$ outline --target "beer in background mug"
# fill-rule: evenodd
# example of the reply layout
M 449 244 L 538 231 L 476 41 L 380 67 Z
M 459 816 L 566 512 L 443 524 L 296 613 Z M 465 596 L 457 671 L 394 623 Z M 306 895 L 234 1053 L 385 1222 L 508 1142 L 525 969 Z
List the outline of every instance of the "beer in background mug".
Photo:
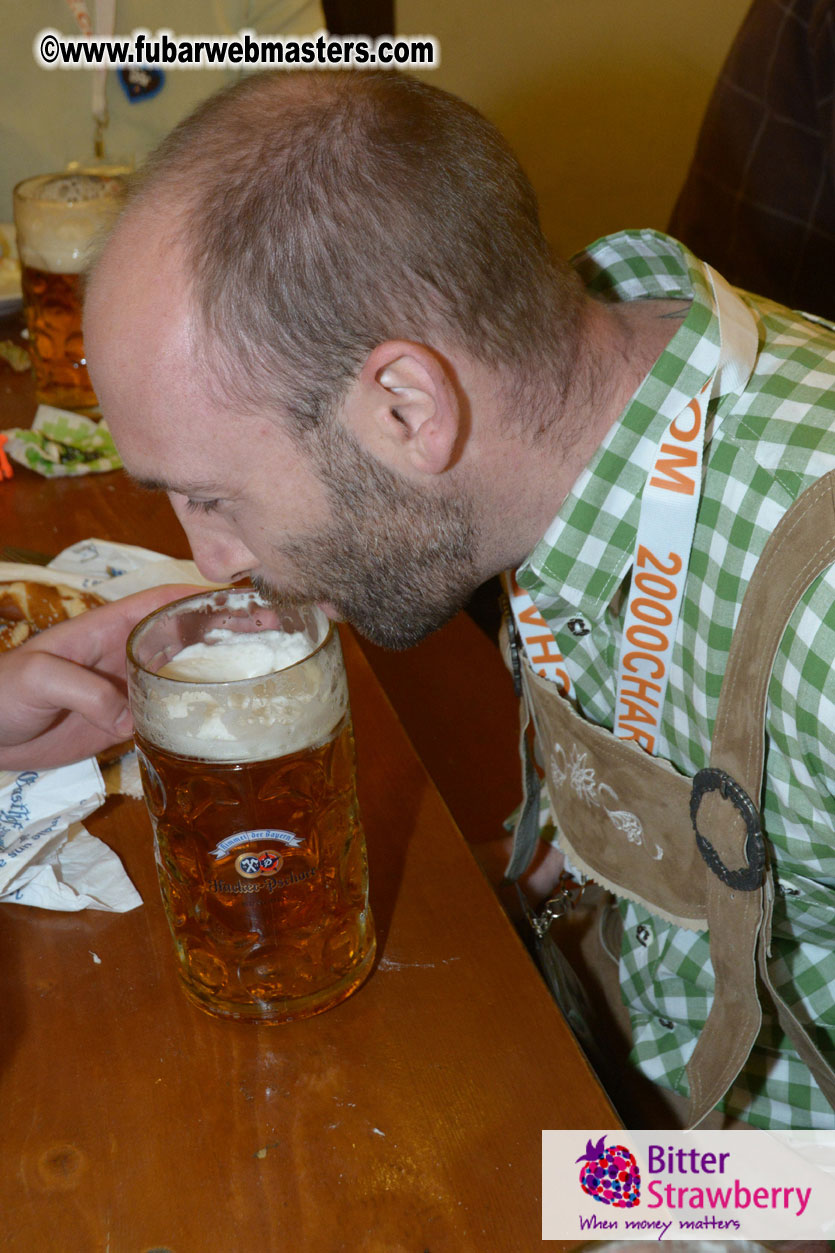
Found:
M 23 300 L 29 338 L 29 348 L 36 376 L 36 397 L 39 402 L 74 410 L 93 410 L 97 403 L 87 370 L 81 327 L 81 276 L 95 240 L 116 215 L 124 180 L 112 175 L 76 172 L 42 175 L 22 181 L 13 192 L 15 226 L 22 273 Z
M 366 853 L 356 798 L 354 748 L 345 672 L 337 630 L 317 608 L 279 613 L 250 588 L 204 593 L 165 607 L 136 626 L 128 642 L 128 682 L 145 796 L 154 827 L 159 879 L 186 995 L 204 1010 L 232 1019 L 277 1023 L 322 1012 L 349 996 L 369 974 L 376 946 L 369 904 Z

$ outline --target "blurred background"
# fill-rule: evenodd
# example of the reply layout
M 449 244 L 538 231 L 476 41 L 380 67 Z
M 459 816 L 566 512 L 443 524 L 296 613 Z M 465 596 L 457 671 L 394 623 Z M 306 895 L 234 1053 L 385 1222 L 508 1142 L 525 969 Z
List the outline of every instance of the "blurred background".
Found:
M 327 27 L 335 33 L 432 34 L 440 41 L 442 65 L 425 76 L 480 108 L 503 131 L 519 155 L 538 193 L 547 234 L 559 253 L 570 254 L 601 234 L 624 227 L 664 227 L 687 169 L 709 93 L 750 0 L 488 0 L 326 0 L 122 0 L 116 0 L 116 33 L 165 27 L 177 35 L 232 34 L 240 29 L 301 34 Z M 79 28 L 66 0 L 2 0 L 0 59 L 0 221 L 11 219 L 11 189 L 17 180 L 91 156 L 91 73 L 84 70 L 42 70 L 31 53 L 34 36 L 45 27 L 76 35 Z M 166 69 L 163 86 L 131 103 L 114 70 L 107 74 L 108 129 L 108 156 L 140 158 L 198 101 L 234 77 L 233 71 Z M 85 0 L 94 23 L 96 0 Z

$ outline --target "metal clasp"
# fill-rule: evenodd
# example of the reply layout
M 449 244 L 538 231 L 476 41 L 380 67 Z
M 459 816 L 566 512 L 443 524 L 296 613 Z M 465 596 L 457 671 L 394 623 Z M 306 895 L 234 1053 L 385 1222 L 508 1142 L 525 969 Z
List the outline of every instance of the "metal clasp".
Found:
M 541 940 L 547 933 L 554 921 L 567 915 L 578 903 L 583 893 L 585 885 L 577 882 L 568 872 L 563 872 L 558 881 L 555 891 L 536 912 L 522 895 L 524 907 L 529 923 L 537 938 Z
M 731 776 L 721 769 L 709 767 L 698 771 L 693 780 L 690 805 L 690 814 L 696 838 L 696 842 L 703 858 L 713 873 L 723 882 L 731 888 L 742 891 L 754 891 L 762 886 L 762 874 L 766 861 L 766 852 L 759 812 L 753 801 L 739 784 Z M 747 865 L 732 871 L 726 866 L 709 840 L 699 832 L 696 816 L 702 799 L 706 794 L 718 790 L 724 799 L 730 800 L 743 819 L 746 829 L 745 854 Z

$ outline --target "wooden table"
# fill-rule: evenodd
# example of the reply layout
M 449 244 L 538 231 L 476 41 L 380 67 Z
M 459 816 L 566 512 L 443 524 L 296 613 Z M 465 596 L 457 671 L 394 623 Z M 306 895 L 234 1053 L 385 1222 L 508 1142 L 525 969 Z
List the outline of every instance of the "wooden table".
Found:
M 549 1127 L 609 1128 L 618 1121 L 491 890 L 354 638 L 344 633 L 357 739 L 361 804 L 368 842 L 380 958 L 369 982 L 340 1008 L 306 1021 L 273 1028 L 221 1023 L 193 1008 L 180 991 L 155 876 L 149 822 L 141 801 L 113 797 L 86 825 L 117 850 L 146 904 L 127 915 L 63 915 L 12 905 L 0 907 L 2 1025 L 0 1029 L 0 1106 L 3 1110 L 0 1243 L 14 1251 L 226 1253 L 368 1251 L 372 1253 L 523 1253 L 540 1247 L 540 1131 Z M 121 473 L 51 482 L 20 469 L 0 489 L 1 540 L 51 551 L 90 535 L 137 543 L 183 556 L 188 550 L 165 501 L 136 492 Z M 0 375 L 0 427 L 20 423 L 28 410 L 24 383 Z

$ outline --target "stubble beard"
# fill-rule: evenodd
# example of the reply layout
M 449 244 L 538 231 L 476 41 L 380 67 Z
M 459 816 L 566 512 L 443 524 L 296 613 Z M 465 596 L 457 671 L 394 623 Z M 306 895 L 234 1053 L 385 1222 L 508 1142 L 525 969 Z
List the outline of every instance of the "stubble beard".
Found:
M 314 462 L 331 504 L 332 518 L 325 528 L 282 545 L 281 552 L 299 572 L 299 592 L 274 589 L 266 578 L 253 579 L 258 590 L 280 608 L 311 601 L 328 604 L 370 642 L 396 651 L 415 645 L 445 623 L 465 605 L 481 581 L 476 566 L 477 532 L 471 500 L 421 489 L 380 464 L 360 447 L 354 438 L 336 423 L 312 437 Z

